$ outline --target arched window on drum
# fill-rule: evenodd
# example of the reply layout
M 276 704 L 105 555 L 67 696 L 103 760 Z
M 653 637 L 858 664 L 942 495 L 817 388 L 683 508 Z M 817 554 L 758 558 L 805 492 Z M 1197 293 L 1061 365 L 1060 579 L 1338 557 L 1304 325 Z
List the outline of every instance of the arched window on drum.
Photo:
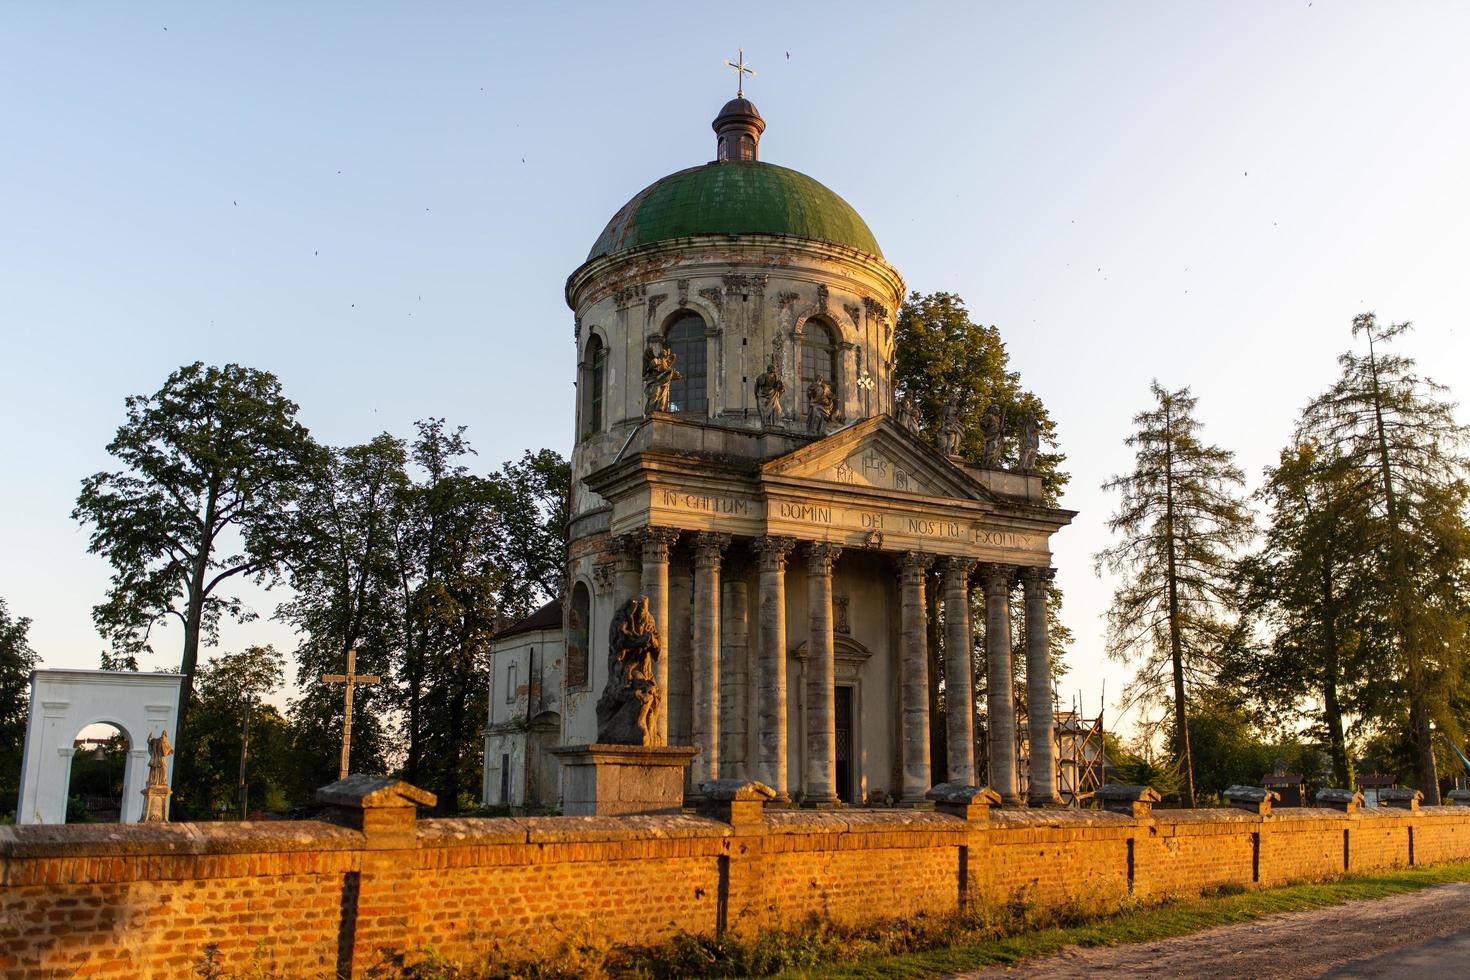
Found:
M 594 334 L 588 343 L 585 351 L 583 381 L 584 401 L 583 428 L 584 434 L 592 434 L 601 431 L 604 426 L 605 384 L 607 350 L 601 338 Z
M 567 688 L 585 688 L 589 681 L 590 593 L 585 583 L 577 582 L 573 590 L 571 607 L 567 621 L 566 682 Z
M 673 382 L 670 391 L 670 411 L 698 415 L 707 415 L 707 350 L 706 327 L 704 319 L 696 313 L 687 311 L 678 315 L 669 325 L 666 332 L 666 342 L 676 355 L 675 368 L 682 376 Z
M 838 347 L 834 331 L 827 324 L 811 319 L 804 325 L 801 343 L 801 381 L 803 394 L 818 377 L 826 381 L 836 393 L 838 388 L 837 377 L 837 363 Z

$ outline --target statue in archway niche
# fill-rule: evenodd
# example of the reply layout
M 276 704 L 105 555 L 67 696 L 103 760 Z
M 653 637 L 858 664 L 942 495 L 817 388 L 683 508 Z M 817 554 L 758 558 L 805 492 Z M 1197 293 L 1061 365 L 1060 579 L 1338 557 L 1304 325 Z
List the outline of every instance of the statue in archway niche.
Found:
M 660 336 L 652 339 L 645 349 L 643 359 L 642 378 L 645 391 L 645 413 L 650 414 L 655 411 L 666 412 L 670 410 L 671 388 L 674 381 L 683 377 L 675 368 L 676 354 Z
M 993 401 L 988 407 L 981 419 L 980 426 L 983 439 L 982 464 L 984 468 L 997 469 L 1001 467 L 1003 427 L 1003 418 L 1000 406 Z
M 1028 472 L 1036 470 L 1040 436 L 1038 421 L 1034 413 L 1028 411 L 1021 414 L 1018 420 L 1018 469 Z
M 763 426 L 774 427 L 781 424 L 785 415 L 781 400 L 786 388 L 785 383 L 777 369 L 776 361 L 774 356 L 769 363 L 766 371 L 757 377 L 755 388 L 760 416 Z
M 947 401 L 939 433 L 941 450 L 948 456 L 958 456 L 964 430 L 959 418 L 960 410 L 959 399 L 957 395 L 952 395 Z
M 808 408 L 807 428 L 810 435 L 826 435 L 831 424 L 836 420 L 838 412 L 835 393 L 830 383 L 818 376 L 809 385 L 807 390 Z
M 663 654 L 661 636 L 650 610 L 648 596 L 635 596 L 623 604 L 614 616 L 610 629 L 608 680 L 596 708 L 599 744 L 658 746 L 665 745 L 665 734 L 659 729 L 658 708 L 663 695 L 656 683 L 655 662 Z

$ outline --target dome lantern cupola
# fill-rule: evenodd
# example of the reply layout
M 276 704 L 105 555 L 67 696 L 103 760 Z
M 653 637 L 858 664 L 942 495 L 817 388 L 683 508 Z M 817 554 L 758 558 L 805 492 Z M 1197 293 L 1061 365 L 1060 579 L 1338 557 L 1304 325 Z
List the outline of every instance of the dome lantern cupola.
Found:
M 712 127 L 717 135 L 717 161 L 758 161 L 758 142 L 765 128 L 765 123 L 752 101 L 738 96 L 726 103 L 712 123 Z

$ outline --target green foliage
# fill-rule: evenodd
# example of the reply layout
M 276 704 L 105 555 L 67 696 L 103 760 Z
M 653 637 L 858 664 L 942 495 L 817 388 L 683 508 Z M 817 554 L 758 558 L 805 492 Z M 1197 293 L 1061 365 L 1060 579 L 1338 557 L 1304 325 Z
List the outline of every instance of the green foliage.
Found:
M 964 429 L 959 455 L 978 466 L 983 457 L 983 439 L 979 422 L 991 403 L 1000 407 L 1006 422 L 1004 444 L 1014 447 L 1014 421 L 1025 411 L 1036 416 L 1043 443 L 1056 445 L 1056 426 L 1040 399 L 1021 386 L 1019 374 L 1009 369 L 1009 357 L 997 327 L 976 325 L 959 295 L 943 292 L 922 295 L 914 291 L 898 313 L 895 341 L 895 385 L 900 396 L 911 398 L 919 413 L 924 436 L 937 446 L 939 429 L 949 398 L 959 396 L 959 417 Z M 1048 502 L 1054 506 L 1069 477 L 1060 467 L 1066 456 L 1054 451 L 1038 453 L 1037 466 Z
M 1352 334 L 1367 339 L 1367 356 L 1349 350 L 1338 358 L 1342 371 L 1336 382 L 1306 406 L 1298 430 L 1298 442 L 1314 441 L 1336 468 L 1334 496 L 1355 502 L 1353 532 L 1368 591 L 1355 590 L 1352 617 L 1361 634 L 1353 666 L 1367 681 L 1356 702 L 1363 716 L 1378 727 L 1407 725 L 1413 735 L 1419 783 L 1428 802 L 1439 801 L 1438 771 L 1432 733 L 1435 726 L 1461 745 L 1467 735 L 1459 709 L 1470 694 L 1470 609 L 1466 602 L 1470 552 L 1470 528 L 1465 517 L 1470 500 L 1470 463 L 1463 451 L 1468 431 L 1456 421 L 1446 389 L 1418 373 L 1413 359 L 1383 351 L 1409 329 L 1407 322 L 1381 327 L 1372 313 L 1355 317 Z
M 982 464 L 984 443 L 979 421 L 991 403 L 998 406 L 1006 423 L 1003 443 L 1014 448 L 1014 421 L 1028 411 L 1036 417 L 1043 444 L 1056 445 L 1056 426 L 1040 399 L 1022 386 L 1019 374 L 1009 368 L 1009 357 L 997 327 L 975 324 L 961 297 L 944 291 L 925 295 L 914 291 L 899 311 L 896 324 L 894 382 L 899 397 L 910 399 L 918 412 L 923 436 L 937 447 L 945 409 L 951 397 L 959 396 L 959 419 L 964 429 L 959 454 L 971 464 Z M 942 710 L 948 710 L 939 679 L 943 677 L 944 639 L 939 610 L 941 578 L 937 570 L 930 573 L 927 590 L 931 625 L 931 718 L 937 726 Z M 1048 587 L 1048 629 L 1054 678 L 1066 674 L 1065 653 L 1074 636 L 1062 619 L 1063 593 L 1053 581 Z M 984 620 L 983 595 L 972 597 L 971 620 L 976 641 L 968 652 L 976 677 L 974 709 L 983 714 L 985 701 L 985 653 L 978 641 Z M 1055 507 L 1069 476 L 1060 468 L 1066 457 L 1056 450 L 1038 453 L 1036 468 L 1041 478 L 1045 503 Z M 1024 650 L 1024 615 L 1018 601 L 1012 616 L 1014 649 Z M 1026 689 L 1023 682 L 1015 688 L 1024 703 Z M 1015 659 L 1022 666 L 1024 655 Z M 942 737 L 933 742 L 942 747 Z
M 1155 382 L 1150 385 L 1155 405 L 1134 418 L 1136 429 L 1126 442 L 1136 452 L 1133 472 L 1111 478 L 1102 489 L 1120 493 L 1119 508 L 1109 520 L 1109 530 L 1123 539 L 1095 557 L 1099 574 L 1105 569 L 1123 577 L 1108 610 L 1107 642 L 1110 657 L 1140 665 L 1124 696 L 1132 703 L 1173 705 L 1176 756 L 1181 760 L 1184 805 L 1194 806 L 1194 767 L 1191 761 L 1186 718 L 1189 692 L 1209 688 L 1237 637 L 1238 586 L 1234 573 L 1236 553 L 1251 537 L 1254 524 L 1240 494 L 1245 479 L 1228 451 L 1201 441 L 1194 412 L 1197 401 L 1187 389 L 1168 391 Z
M 297 675 L 303 694 L 290 706 L 302 771 L 323 782 L 336 779 L 343 711 L 342 690 L 318 684 L 320 674 L 343 672 L 347 650 L 357 649 L 359 672 L 383 675 L 385 683 L 356 689 L 352 755 L 354 771 L 383 771 L 398 761 L 405 778 L 437 793 L 441 812 L 453 812 L 478 784 L 482 759 L 478 732 L 486 712 L 489 639 L 499 624 L 521 617 L 561 591 L 571 468 L 554 451 L 528 452 L 493 476 L 474 475 L 464 462 L 474 453 L 463 431 L 432 418 L 421 422 L 412 445 L 384 433 L 366 445 L 331 451 L 313 471 L 300 505 L 301 534 L 290 564 L 295 596 L 276 611 L 302 633 Z M 390 760 L 390 737 L 396 733 L 403 754 Z
M 284 810 L 291 803 L 296 781 L 292 734 L 285 718 L 264 700 L 283 684 L 284 658 L 270 646 L 251 646 L 242 651 L 219 656 L 199 667 L 195 712 L 190 742 L 178 751 L 189 756 L 185 780 L 175 779 L 175 794 L 195 820 L 226 812 L 243 818 L 240 790 L 242 767 L 248 789 L 249 810 Z
M 0 598 L 0 815 L 13 814 L 17 806 L 19 778 L 24 742 L 29 690 L 29 676 L 37 661 L 36 653 L 28 645 L 29 618 L 11 617 L 4 598 Z
M 93 610 L 94 620 L 124 663 L 149 648 L 149 630 L 162 619 L 175 616 L 182 625 L 184 638 L 179 671 L 184 675 L 174 742 L 188 745 L 187 722 L 201 642 L 215 642 L 221 618 L 250 619 L 254 614 L 221 588 L 233 577 L 264 579 L 276 576 L 300 526 L 293 518 L 293 505 L 318 452 L 274 375 L 233 364 L 213 368 L 198 362 L 175 371 L 156 394 L 126 399 L 126 419 L 107 449 L 124 467 L 85 478 L 72 517 L 92 527 L 88 549 L 108 559 L 114 573 L 106 599 Z
M 1363 639 L 1380 629 L 1383 605 L 1375 582 L 1372 501 L 1341 455 L 1311 439 L 1283 450 L 1278 465 L 1266 469 L 1266 482 L 1257 495 L 1267 506 L 1267 524 L 1260 550 L 1242 561 L 1240 571 L 1248 614 L 1268 630 L 1261 642 L 1243 643 L 1223 669 L 1220 680 L 1262 708 L 1281 730 L 1291 730 L 1303 716 L 1312 723 L 1308 733 L 1327 742 L 1336 787 L 1353 784 L 1347 718 L 1354 713 L 1361 718 L 1369 705 L 1364 697 L 1376 668 L 1371 662 L 1376 645 Z

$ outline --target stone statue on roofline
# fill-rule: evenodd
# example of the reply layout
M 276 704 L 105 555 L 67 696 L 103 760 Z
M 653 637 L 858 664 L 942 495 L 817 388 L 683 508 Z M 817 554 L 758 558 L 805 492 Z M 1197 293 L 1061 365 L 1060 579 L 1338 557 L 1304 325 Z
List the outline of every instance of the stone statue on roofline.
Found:
M 990 469 L 999 469 L 1002 463 L 1003 416 L 1000 406 L 992 401 L 981 418 L 980 427 L 983 438 L 982 467 Z
M 1018 468 L 1026 472 L 1035 471 L 1040 441 L 1039 423 L 1034 413 L 1028 411 L 1021 414 L 1018 420 Z
M 676 354 L 661 337 L 652 338 L 644 352 L 642 374 L 645 393 L 645 414 L 670 411 L 671 386 L 674 381 L 683 377 L 675 368 Z
M 947 401 L 939 432 L 940 448 L 945 455 L 952 457 L 958 456 L 964 432 L 963 426 L 959 419 L 960 409 L 958 395 L 952 395 Z
M 784 394 L 786 386 L 777 368 L 776 360 L 773 356 L 765 371 L 757 377 L 755 388 L 761 421 L 764 427 L 775 427 L 782 423 L 784 415 L 781 399 Z
M 897 420 L 901 426 L 917 436 L 921 433 L 922 422 L 912 394 L 906 392 L 898 399 L 897 410 Z
M 665 734 L 659 729 L 658 710 L 663 694 L 657 686 L 655 664 L 663 654 L 661 636 L 650 610 L 648 596 L 635 596 L 624 603 L 614 616 L 610 629 L 608 680 L 596 707 L 599 743 L 624 745 L 661 746 L 665 744 Z
M 821 377 L 816 377 L 807 388 L 808 408 L 807 428 L 809 434 L 821 436 L 828 433 L 830 425 L 836 420 L 838 413 L 836 397 L 831 384 Z

